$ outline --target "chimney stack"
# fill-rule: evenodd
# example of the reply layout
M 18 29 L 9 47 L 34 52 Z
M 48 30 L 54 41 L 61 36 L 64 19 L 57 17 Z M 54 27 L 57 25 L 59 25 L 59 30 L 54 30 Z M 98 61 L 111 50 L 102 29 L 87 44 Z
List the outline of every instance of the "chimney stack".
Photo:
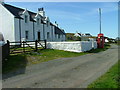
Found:
M 58 25 L 56 21 L 55 20 L 55 24 L 58 28 Z
M 43 6 L 42 8 L 38 8 L 38 11 L 41 16 L 45 17 L 45 12 Z

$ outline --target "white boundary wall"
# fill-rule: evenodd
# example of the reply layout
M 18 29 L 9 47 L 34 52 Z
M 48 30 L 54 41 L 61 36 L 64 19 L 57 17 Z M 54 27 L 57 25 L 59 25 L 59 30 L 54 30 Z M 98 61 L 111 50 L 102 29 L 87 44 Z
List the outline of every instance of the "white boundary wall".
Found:
M 55 49 L 67 51 L 76 52 L 83 52 L 91 50 L 93 47 L 94 49 L 97 48 L 97 42 L 95 41 L 77 41 L 75 42 L 47 42 L 47 48 L 50 49 Z

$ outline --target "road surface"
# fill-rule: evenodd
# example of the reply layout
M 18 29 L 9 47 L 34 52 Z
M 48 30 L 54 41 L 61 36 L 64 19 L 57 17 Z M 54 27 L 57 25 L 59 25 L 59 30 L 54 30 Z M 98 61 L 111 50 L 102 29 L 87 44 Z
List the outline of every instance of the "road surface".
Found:
M 3 84 L 3 88 L 86 88 L 88 85 L 89 84 L 95 80 L 103 74 L 113 65 L 118 61 L 118 46 L 114 45 L 111 45 L 111 48 L 105 51 L 98 53 L 93 53 L 77 57 L 71 58 L 66 58 L 58 59 L 34 65 L 26 67 L 26 69 L 25 74 L 15 75 L 17 76 L 12 77 L 2 80 Z

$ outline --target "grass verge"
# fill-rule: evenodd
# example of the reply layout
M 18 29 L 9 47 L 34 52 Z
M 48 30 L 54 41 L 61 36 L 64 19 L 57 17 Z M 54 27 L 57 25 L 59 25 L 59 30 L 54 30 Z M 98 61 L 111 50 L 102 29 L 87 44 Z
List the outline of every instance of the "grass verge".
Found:
M 96 53 L 107 50 L 110 46 L 111 45 L 105 45 L 105 48 L 97 49 L 93 49 L 88 52 L 83 52 L 79 53 L 71 52 L 60 50 L 54 50 L 50 49 L 42 50 L 37 52 L 33 52 L 28 54 L 20 54 L 16 55 L 14 54 L 10 55 L 9 59 L 6 61 L 5 62 L 2 67 L 2 71 L 3 73 L 7 73 L 13 71 L 14 71 L 20 68 L 24 68 L 29 65 L 35 64 L 48 61 L 61 58 L 71 57 L 75 57 L 91 53 Z
M 10 56 L 7 61 L 6 60 L 2 67 L 2 71 L 3 73 L 7 73 L 11 71 L 14 71 L 20 68 L 24 68 L 29 65 L 35 64 L 48 61 L 61 58 L 70 57 L 74 57 L 84 55 L 88 53 L 81 52 L 83 53 L 79 53 L 64 51 L 60 50 L 46 49 L 47 50 L 43 50 L 36 52 L 32 52 L 28 54 L 23 54 L 13 55 L 15 54 L 10 55 Z
M 89 85 L 88 84 L 88 88 L 120 88 L 120 75 L 119 77 L 120 71 L 118 69 L 118 63 L 114 65 L 113 65 L 108 72 L 103 75 L 95 81 Z
M 97 53 L 103 51 L 104 51 L 110 48 L 110 44 L 105 44 L 104 48 L 90 49 L 92 50 L 86 52 L 90 53 Z

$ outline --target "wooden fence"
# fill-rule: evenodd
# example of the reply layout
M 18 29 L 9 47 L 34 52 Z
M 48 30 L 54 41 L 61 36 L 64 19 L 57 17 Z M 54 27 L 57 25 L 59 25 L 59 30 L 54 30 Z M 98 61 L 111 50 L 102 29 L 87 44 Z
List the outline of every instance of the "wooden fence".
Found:
M 10 54 L 21 53 L 25 53 L 33 51 L 37 51 L 42 49 L 46 49 L 46 40 L 39 40 L 41 41 L 35 40 L 37 41 L 30 41 L 16 42 L 11 42 L 7 41 L 7 43 L 9 47 L 9 52 Z
M 10 54 L 25 53 L 33 51 L 35 52 L 39 50 L 46 49 L 46 40 L 40 40 L 42 41 L 35 40 L 37 41 L 30 41 L 16 42 L 11 42 L 7 41 L 7 43 L 5 45 L 1 46 L 0 45 L 1 54 L 0 52 L 0 57 L 3 57 L 1 58 L 3 63 L 5 60 L 6 59 L 7 59 Z

